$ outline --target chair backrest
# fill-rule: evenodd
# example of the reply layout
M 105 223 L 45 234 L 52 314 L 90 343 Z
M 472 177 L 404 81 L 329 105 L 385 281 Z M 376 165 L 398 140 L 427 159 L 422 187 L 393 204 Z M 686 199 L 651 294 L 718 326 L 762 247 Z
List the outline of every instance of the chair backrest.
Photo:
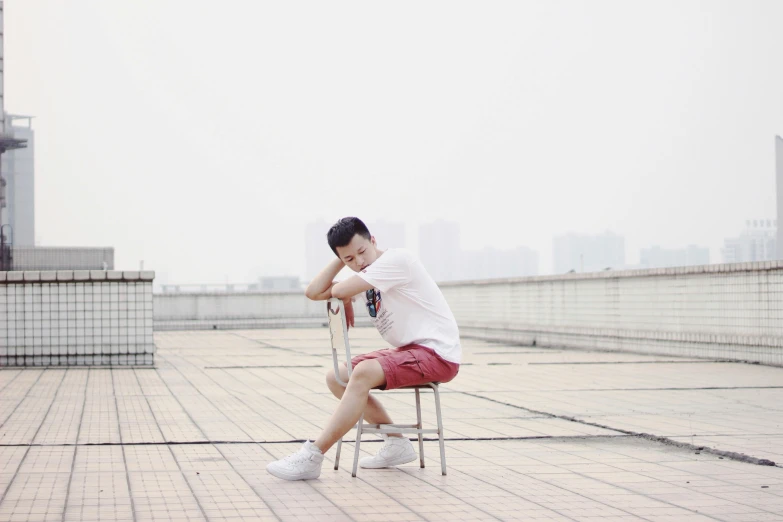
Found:
M 349 378 L 352 371 L 350 348 L 346 318 L 344 312 L 344 306 L 342 301 L 338 299 L 333 298 L 326 301 L 327 307 L 328 324 L 330 332 L 330 337 L 335 377 L 338 383 L 345 387 L 347 383 L 341 380 L 339 368 L 339 357 L 338 350 L 344 350 Z

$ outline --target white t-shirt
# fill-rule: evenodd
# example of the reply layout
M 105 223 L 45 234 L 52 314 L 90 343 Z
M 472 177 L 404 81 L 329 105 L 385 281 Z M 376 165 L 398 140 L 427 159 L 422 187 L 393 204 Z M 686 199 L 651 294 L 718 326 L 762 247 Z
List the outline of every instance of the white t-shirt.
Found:
M 369 297 L 373 297 L 376 318 L 371 316 L 371 320 L 385 341 L 394 347 L 416 344 L 433 349 L 440 357 L 448 361 L 459 364 L 461 360 L 461 347 L 457 323 L 440 289 L 415 256 L 406 249 L 389 248 L 368 267 L 356 274 L 375 288 L 364 293 L 365 301 L 369 303 Z

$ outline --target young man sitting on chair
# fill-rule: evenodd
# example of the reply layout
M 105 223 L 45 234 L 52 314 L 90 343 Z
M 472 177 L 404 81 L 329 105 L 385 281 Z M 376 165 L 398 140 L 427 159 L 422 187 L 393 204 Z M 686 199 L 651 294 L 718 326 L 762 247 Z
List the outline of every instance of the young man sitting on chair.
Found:
M 415 256 L 405 249 L 378 249 L 376 241 L 362 221 L 355 217 L 346 217 L 338 221 L 327 233 L 328 243 L 337 256 L 307 287 L 306 296 L 312 300 L 342 299 L 349 328 L 355 324 L 351 298 L 359 294 L 366 298 L 366 304 L 371 320 L 385 341 L 393 347 L 353 357 L 350 380 L 345 365 L 341 369 L 341 379 L 349 383 L 345 388 L 338 383 L 332 369 L 327 374 L 327 383 L 330 390 L 341 402 L 322 433 L 312 442 L 307 441 L 298 452 L 268 465 L 267 470 L 274 476 L 289 480 L 315 479 L 320 475 L 324 454 L 357 423 L 362 413 L 367 422 L 373 424 L 392 424 L 392 420 L 377 398 L 369 394 L 372 389 L 388 390 L 433 382 L 449 382 L 458 374 L 461 355 L 459 332 L 455 319 L 440 289 Z M 388 435 L 376 456 L 363 458 L 360 463 L 361 468 L 383 468 L 407 463 L 418 459 L 410 440 L 399 434 Z M 357 274 L 337 284 L 333 280 L 345 265 Z

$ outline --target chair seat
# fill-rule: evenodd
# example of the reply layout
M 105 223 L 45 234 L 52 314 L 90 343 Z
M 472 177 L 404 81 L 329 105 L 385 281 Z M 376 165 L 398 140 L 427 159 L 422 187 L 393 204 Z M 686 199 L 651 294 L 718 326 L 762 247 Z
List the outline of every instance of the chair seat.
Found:
M 430 382 L 432 383 L 428 383 L 419 385 L 404 386 L 396 389 L 417 389 L 428 388 L 433 386 L 437 386 L 441 383 L 439 382 Z

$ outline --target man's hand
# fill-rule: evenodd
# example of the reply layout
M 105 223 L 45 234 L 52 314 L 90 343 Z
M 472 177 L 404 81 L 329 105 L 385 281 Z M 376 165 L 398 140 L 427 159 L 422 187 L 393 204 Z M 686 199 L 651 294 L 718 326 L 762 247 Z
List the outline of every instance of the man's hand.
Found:
M 352 301 L 353 303 L 353 298 L 348 298 L 343 300 L 343 307 L 345 315 L 347 327 L 349 328 L 355 326 L 355 318 L 353 306 Z

